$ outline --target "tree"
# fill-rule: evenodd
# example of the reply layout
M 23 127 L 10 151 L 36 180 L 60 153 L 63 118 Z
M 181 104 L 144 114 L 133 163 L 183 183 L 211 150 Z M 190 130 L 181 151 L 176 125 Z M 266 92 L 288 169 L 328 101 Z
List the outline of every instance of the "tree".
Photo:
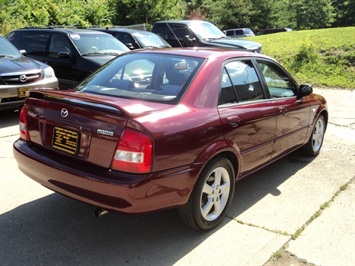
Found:
M 314 29 L 323 28 L 331 26 L 334 20 L 335 15 L 334 13 L 334 9 L 332 5 L 332 0 L 315 0 L 311 1 L 307 0 L 290 0 L 290 12 L 295 14 L 296 28 L 299 29 Z
M 180 0 L 124 0 L 116 2 L 116 13 L 115 24 L 122 25 L 138 24 L 140 23 L 153 24 L 155 21 L 165 19 L 179 19 L 185 16 L 187 8 L 186 1 Z
M 212 22 L 222 29 L 242 27 L 251 27 L 251 18 L 255 13 L 252 9 L 252 4 L 250 0 L 223 0 L 217 1 L 207 0 L 202 2 L 202 6 L 205 13 L 206 19 Z
M 353 0 L 346 1 L 344 0 L 334 0 L 332 5 L 333 5 L 335 12 L 335 20 L 333 24 L 333 26 L 339 27 L 346 26 L 355 26 L 355 1 Z

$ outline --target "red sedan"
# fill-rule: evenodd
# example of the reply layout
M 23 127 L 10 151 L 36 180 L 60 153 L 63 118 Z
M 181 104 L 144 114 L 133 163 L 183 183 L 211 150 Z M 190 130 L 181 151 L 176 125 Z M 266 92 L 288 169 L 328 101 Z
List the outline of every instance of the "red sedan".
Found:
M 111 61 L 79 85 L 76 89 L 68 91 L 41 89 L 30 91 L 20 115 L 20 137 L 14 144 L 14 154 L 20 170 L 39 183 L 52 190 L 70 197 L 97 206 L 99 215 L 103 210 L 130 213 L 140 213 L 176 207 L 182 219 L 188 226 L 203 230 L 214 228 L 223 220 L 230 206 L 234 192 L 235 182 L 301 147 L 306 155 L 315 156 L 320 152 L 328 119 L 328 113 L 325 99 L 319 95 L 313 94 L 310 86 L 300 85 L 274 60 L 261 54 L 238 51 L 194 48 L 136 51 L 122 55 Z

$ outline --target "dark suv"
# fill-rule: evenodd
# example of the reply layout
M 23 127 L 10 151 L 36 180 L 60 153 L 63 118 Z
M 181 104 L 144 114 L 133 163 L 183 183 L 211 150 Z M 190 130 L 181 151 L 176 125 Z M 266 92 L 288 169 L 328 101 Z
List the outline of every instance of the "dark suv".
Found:
M 158 34 L 164 39 L 173 47 L 206 47 L 210 46 L 215 47 L 221 47 L 245 49 L 251 51 L 261 53 L 262 45 L 256 42 L 227 37 L 223 32 L 210 22 L 198 20 L 168 20 L 166 21 L 159 21 L 154 23 L 152 32 Z
M 26 96 L 26 91 L 33 88 L 58 88 L 58 81 L 51 67 L 43 63 L 26 57 L 4 37 L 0 35 L 0 111 L 20 108 L 23 103 Z
M 160 36 L 148 31 L 139 30 L 124 28 L 95 28 L 95 30 L 103 31 L 112 35 L 125 44 L 128 48 L 132 50 L 136 49 L 149 48 L 170 48 L 171 46 L 163 39 Z
M 120 54 L 129 50 L 125 45 L 111 35 L 106 33 L 92 30 L 64 28 L 55 28 L 50 27 L 46 28 L 24 28 L 13 31 L 6 37 L 20 50 L 25 50 L 27 56 L 45 63 L 52 66 L 59 81 L 59 89 L 73 88 L 81 81 L 95 71 L 105 63 Z

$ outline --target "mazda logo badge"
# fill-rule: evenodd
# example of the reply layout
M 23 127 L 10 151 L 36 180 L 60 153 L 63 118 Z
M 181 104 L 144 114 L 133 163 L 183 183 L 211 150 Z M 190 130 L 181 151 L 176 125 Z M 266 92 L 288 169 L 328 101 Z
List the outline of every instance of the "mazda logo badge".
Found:
M 61 111 L 61 116 L 63 117 L 67 117 L 69 113 L 67 109 L 66 108 L 62 108 Z
M 21 75 L 20 78 L 19 78 L 22 83 L 25 83 L 27 80 L 27 76 L 25 75 Z

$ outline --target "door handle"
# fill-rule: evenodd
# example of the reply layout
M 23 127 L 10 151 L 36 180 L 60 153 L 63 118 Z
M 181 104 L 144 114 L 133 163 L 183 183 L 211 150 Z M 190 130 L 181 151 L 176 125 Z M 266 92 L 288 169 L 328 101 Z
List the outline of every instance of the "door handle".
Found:
M 280 107 L 279 108 L 279 112 L 284 115 L 288 112 L 287 107 L 286 106 L 282 106 Z
M 227 120 L 229 124 L 233 127 L 237 127 L 239 125 L 240 121 L 240 120 L 239 116 L 236 115 L 234 116 L 227 117 Z

